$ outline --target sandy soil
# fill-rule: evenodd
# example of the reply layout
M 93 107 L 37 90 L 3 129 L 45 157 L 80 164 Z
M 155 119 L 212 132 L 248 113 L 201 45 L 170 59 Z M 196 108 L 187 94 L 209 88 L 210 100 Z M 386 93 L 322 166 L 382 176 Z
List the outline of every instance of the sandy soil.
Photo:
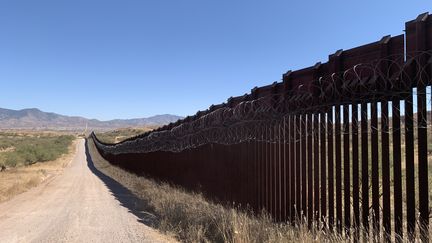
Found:
M 146 225 L 137 217 L 128 201 L 129 194 L 121 188 L 121 186 L 97 171 L 92 162 L 86 153 L 83 138 L 77 142 L 77 152 L 71 163 L 66 167 L 62 173 L 52 177 L 40 185 L 7 201 L 0 204 L 0 242 L 172 242 L 173 240 Z

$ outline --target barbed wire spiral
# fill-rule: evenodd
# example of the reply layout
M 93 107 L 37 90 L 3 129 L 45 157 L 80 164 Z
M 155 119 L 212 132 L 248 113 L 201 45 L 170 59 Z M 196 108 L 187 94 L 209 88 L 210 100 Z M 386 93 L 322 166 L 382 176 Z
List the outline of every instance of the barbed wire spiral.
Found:
M 97 141 L 98 145 L 111 154 L 132 153 L 147 153 L 159 151 L 179 152 L 208 144 L 216 144 L 229 145 L 245 142 L 288 143 L 296 141 L 317 132 L 312 124 L 318 118 L 333 127 L 337 119 L 343 119 L 343 113 L 340 108 L 347 105 L 352 112 L 353 106 L 385 102 L 399 101 L 403 102 L 398 111 L 405 117 L 404 108 L 408 103 L 414 106 L 413 121 L 417 104 L 416 97 L 421 94 L 416 88 L 420 86 L 427 87 L 425 93 L 430 108 L 431 104 L 431 51 L 416 53 L 409 57 L 402 55 L 394 55 L 368 63 L 360 63 L 347 70 L 321 76 L 309 83 L 300 85 L 282 94 L 271 94 L 254 100 L 251 94 L 243 96 L 245 100 L 233 106 L 226 105 L 200 116 L 190 121 L 185 120 L 178 125 L 169 129 L 158 130 L 149 132 L 116 144 L 107 144 Z M 362 115 L 353 116 L 349 111 L 349 123 L 359 122 Z M 363 114 L 369 119 L 372 115 L 369 108 L 367 114 Z M 308 132 L 300 132 L 305 126 Z M 378 118 L 389 119 L 379 114 Z M 424 59 L 428 60 L 428 65 L 424 65 Z M 327 117 L 332 113 L 334 117 Z M 379 113 L 380 108 L 375 111 Z

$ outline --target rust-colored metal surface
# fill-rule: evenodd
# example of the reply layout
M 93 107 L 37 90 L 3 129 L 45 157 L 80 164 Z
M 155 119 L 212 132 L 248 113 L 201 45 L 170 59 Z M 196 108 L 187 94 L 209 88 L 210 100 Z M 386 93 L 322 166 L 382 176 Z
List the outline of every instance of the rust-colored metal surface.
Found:
M 212 106 L 205 110 L 176 122 L 116 144 L 105 144 L 92 134 L 100 154 L 112 163 L 132 172 L 175 184 L 193 191 L 200 191 L 210 199 L 251 209 L 256 213 L 266 209 L 277 222 L 294 222 L 304 219 L 310 226 L 314 223 L 336 230 L 344 234 L 353 234 L 355 240 L 363 236 L 349 229 L 362 227 L 365 234 L 383 235 L 386 241 L 394 240 L 401 241 L 404 236 L 410 241 L 418 237 L 424 241 L 428 240 L 430 202 L 429 197 L 428 144 L 431 124 L 427 104 L 431 103 L 432 65 L 432 16 L 423 13 L 414 20 L 407 22 L 405 34 L 393 37 L 385 36 L 381 40 L 345 51 L 340 50 L 330 55 L 327 62 L 283 74 L 282 81 L 254 89 L 248 94 L 228 99 L 226 103 Z

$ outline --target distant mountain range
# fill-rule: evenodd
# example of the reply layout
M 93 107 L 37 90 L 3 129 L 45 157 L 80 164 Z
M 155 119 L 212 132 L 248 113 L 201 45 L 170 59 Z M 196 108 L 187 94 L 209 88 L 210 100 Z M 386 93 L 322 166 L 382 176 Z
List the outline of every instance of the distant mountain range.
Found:
M 19 110 L 4 109 L 0 107 L 0 129 L 25 129 L 48 130 L 82 130 L 88 127 L 88 130 L 107 130 L 119 128 L 130 127 L 162 126 L 171 122 L 174 122 L 183 117 L 179 116 L 167 114 L 159 115 L 146 118 L 124 119 L 118 119 L 106 121 L 102 121 L 95 119 L 88 119 L 83 117 L 73 116 L 67 116 L 49 112 L 44 112 L 35 108 Z

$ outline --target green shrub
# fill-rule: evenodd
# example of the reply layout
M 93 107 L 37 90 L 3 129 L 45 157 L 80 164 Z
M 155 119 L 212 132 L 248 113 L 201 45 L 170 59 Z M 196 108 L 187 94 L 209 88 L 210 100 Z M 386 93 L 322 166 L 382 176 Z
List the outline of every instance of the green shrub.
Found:
M 13 167 L 23 165 L 29 165 L 38 162 L 52 161 L 58 158 L 62 155 L 68 152 L 68 148 L 74 138 L 73 136 L 67 135 L 63 135 L 59 136 L 41 136 L 35 137 L 23 136 L 19 136 L 11 138 L 2 138 L 0 141 L 0 148 L 5 145 L 5 148 L 13 146 L 15 150 L 10 152 L 6 152 L 4 158 L 3 164 L 9 167 Z
M 6 157 L 4 163 L 5 166 L 8 167 L 15 167 L 19 164 L 24 164 L 21 157 L 20 157 L 15 153 L 9 153 Z

